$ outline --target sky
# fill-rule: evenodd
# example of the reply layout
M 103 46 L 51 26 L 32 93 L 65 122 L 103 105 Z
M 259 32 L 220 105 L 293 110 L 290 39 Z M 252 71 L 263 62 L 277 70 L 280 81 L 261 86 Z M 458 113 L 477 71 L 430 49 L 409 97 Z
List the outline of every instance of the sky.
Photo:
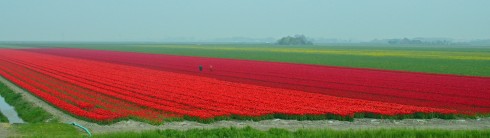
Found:
M 178 39 L 197 39 L 202 40 L 209 39 L 239 37 L 256 38 L 275 38 L 302 33 L 308 37 L 321 38 L 354 39 L 367 40 L 371 39 L 429 37 L 463 39 L 490 39 L 490 0 L 0 0 L 0 41 L 156 41 Z

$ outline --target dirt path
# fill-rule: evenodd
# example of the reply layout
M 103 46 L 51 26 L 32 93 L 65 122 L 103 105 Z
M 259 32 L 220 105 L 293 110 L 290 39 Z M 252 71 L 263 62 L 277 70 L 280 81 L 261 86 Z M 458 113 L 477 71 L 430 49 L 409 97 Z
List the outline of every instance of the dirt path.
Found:
M 0 76 L 0 82 L 4 83 L 15 92 L 21 93 L 24 99 L 42 108 L 51 113 L 62 122 L 76 122 L 90 129 L 94 133 L 102 133 L 124 131 L 139 131 L 161 129 L 169 129 L 184 130 L 196 128 L 202 128 L 207 129 L 225 127 L 241 127 L 250 126 L 257 129 L 263 130 L 267 130 L 271 128 L 283 128 L 288 130 L 307 129 L 332 129 L 336 130 L 357 129 L 393 128 L 431 129 L 448 129 L 452 130 L 461 129 L 490 129 L 490 118 L 468 119 L 445 120 L 439 119 L 410 119 L 398 120 L 376 119 L 356 119 L 352 122 L 332 120 L 304 121 L 275 119 L 271 120 L 255 121 L 244 121 L 238 120 L 220 121 L 209 124 L 204 124 L 190 121 L 174 122 L 170 122 L 157 126 L 132 120 L 122 121 L 109 125 L 101 125 L 77 119 L 60 111 L 15 85 L 4 78 Z M 0 127 L 0 132 L 6 131 L 1 128 Z

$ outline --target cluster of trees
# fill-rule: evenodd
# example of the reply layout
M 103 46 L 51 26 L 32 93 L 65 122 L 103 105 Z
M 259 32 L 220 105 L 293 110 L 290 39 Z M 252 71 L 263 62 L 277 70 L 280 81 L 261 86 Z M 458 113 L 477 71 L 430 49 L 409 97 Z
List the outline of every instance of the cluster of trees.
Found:
M 303 35 L 296 35 L 294 36 L 287 36 L 282 38 L 277 41 L 277 44 L 282 45 L 312 45 L 313 43 L 312 41 L 308 39 Z

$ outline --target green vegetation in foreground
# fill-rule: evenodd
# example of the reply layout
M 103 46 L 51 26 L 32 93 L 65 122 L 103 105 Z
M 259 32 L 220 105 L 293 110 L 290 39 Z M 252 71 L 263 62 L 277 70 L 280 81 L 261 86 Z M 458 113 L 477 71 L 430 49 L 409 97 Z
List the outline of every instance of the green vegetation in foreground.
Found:
M 445 130 L 429 129 L 425 130 L 407 129 L 383 129 L 361 130 L 338 130 L 322 129 L 316 130 L 304 129 L 296 131 L 290 131 L 283 129 L 273 128 L 267 131 L 258 130 L 250 127 L 240 128 L 232 128 L 204 129 L 193 129 L 184 131 L 174 130 L 156 130 L 140 132 L 116 132 L 101 134 L 94 134 L 93 137 L 99 138 L 112 137 L 136 138 L 145 137 L 151 138 L 154 137 L 183 138 L 222 137 L 261 137 L 265 138 L 282 137 L 296 137 L 300 138 L 311 137 L 332 137 L 355 138 L 359 137 L 368 138 L 377 138 L 382 137 L 396 138 L 431 137 L 458 138 L 465 137 L 486 138 L 490 137 L 490 130 Z M 68 124 L 54 123 L 46 123 L 42 124 L 29 124 L 14 126 L 18 136 L 19 135 L 25 137 L 86 137 L 87 134 Z
M 293 132 L 283 129 L 274 128 L 267 131 L 262 131 L 248 127 L 243 128 L 223 128 L 206 130 L 200 129 L 194 129 L 185 131 L 169 130 L 160 130 L 148 131 L 139 133 L 135 132 L 125 132 L 96 135 L 94 137 L 141 137 L 173 137 L 184 138 L 223 137 L 242 137 L 265 138 L 275 138 L 273 137 L 283 138 L 292 137 L 290 138 L 325 137 L 338 137 L 349 138 L 354 137 L 373 138 L 388 137 L 392 138 L 419 137 L 441 137 L 448 138 L 453 137 L 457 138 L 466 137 L 480 137 L 485 138 L 490 137 L 490 131 L 488 130 L 481 131 L 477 130 L 423 130 L 401 129 L 388 129 L 366 130 L 344 130 L 340 131 L 324 129 L 326 130 L 300 130 Z
M 0 112 L 0 122 L 3 123 L 9 122 L 7 118 Z
M 0 82 L 0 95 L 5 98 L 5 101 L 9 104 L 14 107 L 20 118 L 22 118 L 25 122 L 32 123 L 37 123 L 44 122 L 49 119 L 53 117 L 52 115 L 41 108 L 34 105 L 22 99 L 22 95 L 14 92 L 4 84 Z M 50 120 L 53 121 L 57 121 L 55 120 Z
M 44 137 L 48 138 L 55 137 L 81 137 L 85 135 L 86 136 L 81 130 L 76 130 L 78 129 L 73 126 L 68 124 L 58 123 L 37 123 L 33 124 L 26 124 L 18 125 L 14 126 L 16 131 L 20 136 L 25 137 Z
M 453 74 L 475 76 L 490 76 L 490 46 L 452 46 L 416 45 L 402 46 L 361 44 L 312 46 L 291 46 L 246 44 L 207 44 L 203 45 L 181 44 L 86 44 L 32 44 L 30 45 L 18 45 L 22 47 L 67 47 L 80 48 L 123 51 L 164 54 L 195 56 L 226 58 L 256 60 L 299 63 L 338 66 L 381 69 L 448 74 Z
M 435 118 L 444 119 L 469 118 L 485 117 L 489 115 L 485 114 L 472 115 L 458 114 L 451 114 L 429 113 L 417 113 L 402 115 L 395 115 L 391 116 L 372 113 L 357 113 L 352 116 L 343 116 L 334 114 L 314 115 L 296 115 L 276 114 L 272 114 L 260 116 L 252 116 L 254 117 L 246 116 L 233 115 L 229 116 L 222 116 L 206 119 L 202 119 L 195 117 L 184 116 L 184 119 L 165 120 L 168 121 L 180 121 L 185 120 L 194 121 L 202 123 L 212 123 L 217 121 L 226 120 L 246 120 L 255 121 L 275 119 L 294 120 L 302 121 L 307 120 L 329 120 L 350 121 L 354 121 L 355 118 L 365 118 L 388 119 L 431 119 Z

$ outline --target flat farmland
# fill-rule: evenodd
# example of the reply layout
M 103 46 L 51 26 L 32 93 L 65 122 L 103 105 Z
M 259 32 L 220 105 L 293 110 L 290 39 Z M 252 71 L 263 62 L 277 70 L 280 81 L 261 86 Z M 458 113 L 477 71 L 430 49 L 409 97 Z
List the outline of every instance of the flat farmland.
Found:
M 2 76 L 34 94 L 38 97 L 76 117 L 97 122 L 112 122 L 131 118 L 154 123 L 160 123 L 166 120 L 192 120 L 204 122 L 226 119 L 252 119 L 257 120 L 277 118 L 307 120 L 329 119 L 350 120 L 356 117 L 395 118 L 455 118 L 461 116 L 473 116 L 486 115 L 490 111 L 489 80 L 486 76 L 450 74 L 443 72 L 415 72 L 411 70 L 391 70 L 372 68 L 359 68 L 319 65 L 310 63 L 315 62 L 326 64 L 335 59 L 330 56 L 352 56 L 351 62 L 360 57 L 366 57 L 390 59 L 403 58 L 413 62 L 404 62 L 379 60 L 374 62 L 387 62 L 409 66 L 428 64 L 414 62 L 418 60 L 444 60 L 472 64 L 488 60 L 485 49 L 470 49 L 464 52 L 424 50 L 420 48 L 404 49 L 404 47 L 379 50 L 368 50 L 358 46 L 355 50 L 344 48 L 336 48 L 328 50 L 324 47 L 277 49 L 269 47 L 261 48 L 254 46 L 236 46 L 226 47 L 222 46 L 160 45 L 124 45 L 120 46 L 108 45 L 69 45 L 62 48 L 57 45 L 41 45 L 34 48 L 14 49 L 1 49 Z M 210 58 L 232 56 L 238 51 L 258 53 L 256 55 L 268 56 L 272 59 L 251 60 L 248 57 Z M 303 57 L 297 54 L 321 54 L 323 58 Z M 280 55 L 286 59 L 279 62 L 269 62 Z M 160 54 L 171 51 L 172 55 Z M 178 50 L 184 50 L 188 53 L 179 53 Z M 198 51 L 205 55 L 192 54 Z M 298 58 L 308 62 L 297 62 Z M 486 72 L 478 69 L 480 75 Z M 427 66 L 414 69 L 427 69 Z M 456 66 L 451 63 L 445 66 Z
M 398 136 L 407 131 L 413 133 L 423 133 L 427 136 L 442 133 L 446 136 L 453 129 L 475 129 L 475 131 L 462 131 L 460 135 L 484 136 L 487 132 L 482 130 L 488 127 L 488 116 L 490 109 L 489 49 L 484 46 L 405 46 L 391 47 L 387 45 L 361 45 L 289 46 L 246 44 L 94 44 L 46 44 L 0 44 L 0 74 L 7 85 L 18 93 L 11 95 L 12 91 L 3 91 L 3 95 L 20 102 L 20 116 L 28 122 L 78 122 L 96 134 L 116 132 L 114 136 L 124 131 L 138 131 L 143 135 L 159 134 L 164 132 L 158 131 L 144 131 L 158 129 L 182 129 L 184 133 L 194 133 L 194 128 L 206 128 L 210 131 L 227 126 L 241 128 L 244 124 L 253 128 L 222 130 L 227 132 L 236 131 L 251 131 L 255 134 L 262 133 L 272 128 L 282 128 L 285 134 L 298 134 L 286 130 L 301 132 L 305 129 L 331 129 L 317 135 L 344 133 L 343 130 L 352 129 L 386 128 L 390 134 Z M 80 134 L 79 130 L 69 130 L 70 126 L 55 123 L 50 125 L 42 123 L 41 128 L 28 128 L 37 126 L 14 127 L 23 133 L 41 134 L 45 126 L 58 127 L 73 136 Z M 30 115 L 34 108 L 44 115 L 34 116 Z M 140 135 L 140 133 L 128 133 L 127 135 Z M 403 130 L 409 128 L 422 130 Z
M 310 46 L 290 46 L 250 44 L 146 44 L 42 44 L 24 45 L 14 45 L 19 48 L 40 47 L 65 47 L 121 51 L 162 54 L 208 57 L 240 59 L 281 62 L 335 66 L 339 66 L 361 68 L 368 68 L 388 70 L 398 70 L 416 72 L 422 72 L 442 74 L 452 74 L 468 76 L 490 76 L 490 64 L 489 60 L 490 50 L 487 46 L 457 45 L 445 46 L 447 45 L 413 45 L 399 46 L 385 45 L 363 44 L 326 45 Z

